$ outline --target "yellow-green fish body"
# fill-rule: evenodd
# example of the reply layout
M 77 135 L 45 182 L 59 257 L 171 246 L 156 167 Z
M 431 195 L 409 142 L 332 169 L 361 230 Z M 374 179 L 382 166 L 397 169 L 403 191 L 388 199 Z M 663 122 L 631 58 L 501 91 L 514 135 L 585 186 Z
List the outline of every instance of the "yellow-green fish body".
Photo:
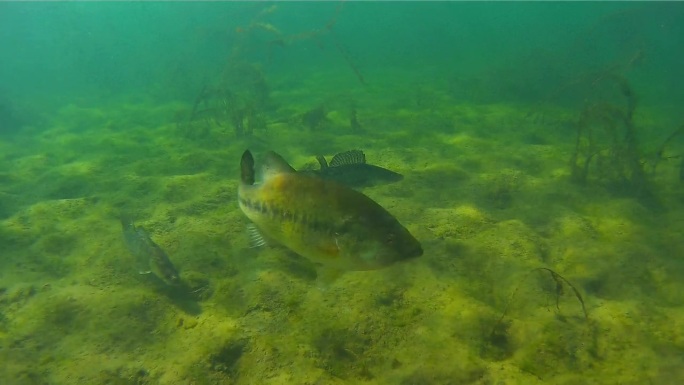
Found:
M 254 161 L 250 152 L 246 150 L 241 160 L 242 180 L 238 194 L 240 208 L 245 214 L 266 237 L 313 261 L 338 270 L 366 270 L 379 268 L 403 260 L 423 255 L 421 245 L 394 217 L 378 204 L 363 194 L 336 182 L 297 172 L 275 152 L 267 152 L 263 166 L 263 182 L 254 185 Z

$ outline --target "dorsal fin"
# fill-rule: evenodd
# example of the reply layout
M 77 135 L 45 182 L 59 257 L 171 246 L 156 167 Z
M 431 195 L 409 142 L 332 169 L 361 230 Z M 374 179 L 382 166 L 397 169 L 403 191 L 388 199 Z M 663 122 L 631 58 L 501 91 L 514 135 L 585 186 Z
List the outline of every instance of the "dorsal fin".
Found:
M 240 164 L 241 168 L 241 179 L 242 183 L 249 185 L 253 185 L 255 183 L 254 168 L 254 160 L 252 155 L 249 150 L 245 150 L 242 156 Z
M 323 170 L 329 167 L 326 160 L 324 156 L 320 155 L 319 154 L 316 158 L 320 165 L 320 169 Z
M 352 150 L 336 154 L 332 159 L 329 165 L 330 167 L 334 167 L 344 165 L 362 164 L 366 163 L 365 154 L 360 150 Z
M 262 176 L 264 180 L 268 179 L 273 176 L 278 174 L 285 173 L 295 173 L 296 171 L 278 154 L 272 151 L 269 151 L 265 154 L 262 166 Z

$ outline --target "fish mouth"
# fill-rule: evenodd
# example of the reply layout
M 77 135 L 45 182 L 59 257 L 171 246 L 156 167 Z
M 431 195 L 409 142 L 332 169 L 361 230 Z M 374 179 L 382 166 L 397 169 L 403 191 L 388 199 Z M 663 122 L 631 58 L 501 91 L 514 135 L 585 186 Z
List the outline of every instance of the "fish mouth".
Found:
M 413 242 L 407 243 L 396 250 L 395 253 L 394 260 L 395 262 L 412 260 L 419 257 L 423 255 L 423 250 L 421 244 L 416 240 Z

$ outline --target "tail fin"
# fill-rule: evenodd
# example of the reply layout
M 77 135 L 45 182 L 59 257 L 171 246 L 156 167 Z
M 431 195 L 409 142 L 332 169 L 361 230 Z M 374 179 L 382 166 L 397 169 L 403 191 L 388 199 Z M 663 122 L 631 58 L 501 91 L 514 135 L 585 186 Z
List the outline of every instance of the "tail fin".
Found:
M 122 227 L 122 229 L 125 231 L 132 229 L 134 232 L 136 228 L 134 223 L 130 216 L 123 214 L 119 217 Z
M 254 158 L 249 150 L 245 150 L 242 156 L 240 165 L 241 167 L 241 180 L 243 184 L 254 185 L 255 181 Z

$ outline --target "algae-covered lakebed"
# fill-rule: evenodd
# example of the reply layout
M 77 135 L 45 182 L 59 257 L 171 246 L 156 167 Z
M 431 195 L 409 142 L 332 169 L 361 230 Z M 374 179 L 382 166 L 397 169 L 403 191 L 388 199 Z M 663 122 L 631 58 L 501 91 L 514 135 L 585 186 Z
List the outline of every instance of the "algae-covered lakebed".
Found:
M 523 46 L 498 67 L 484 57 L 507 32 L 468 35 L 477 25 L 439 24 L 442 42 L 423 43 L 427 26 L 415 22 L 438 9 L 473 14 L 500 12 L 496 6 L 443 4 L 425 10 L 414 2 L 395 7 L 417 7 L 412 23 L 377 25 L 375 14 L 409 17 L 382 4 L 313 5 L 312 17 L 300 20 L 302 4 L 154 4 L 145 6 L 102 4 L 125 14 L 127 7 L 145 11 L 140 18 L 165 19 L 170 37 L 185 25 L 182 48 L 107 59 L 124 60 L 145 75 L 134 76 L 122 65 L 115 81 L 105 56 L 93 54 L 78 72 L 66 66 L 49 69 L 90 77 L 76 89 L 38 93 L 39 88 L 23 89 L 31 81 L 9 83 L 0 101 L 0 381 L 10 385 L 67 384 L 677 384 L 684 381 L 684 165 L 684 121 L 658 70 L 671 57 L 664 41 L 654 42 L 653 22 L 668 30 L 682 13 L 676 5 L 661 20 L 657 11 L 610 6 L 572 10 L 597 17 L 574 30 L 565 51 L 522 56 Z M 400 181 L 360 189 L 392 214 L 422 243 L 423 256 L 376 270 L 346 272 L 324 286 L 318 283 L 318 266 L 276 244 L 251 247 L 247 219 L 237 204 L 241 155 L 246 148 L 258 156 L 274 149 L 297 169 L 318 168 L 315 156 L 362 148 L 368 162 L 403 174 Z M 124 215 L 144 227 L 176 267 L 184 285 L 172 287 L 151 274 L 141 274 L 123 236 L 120 219 Z M 55 5 L 51 12 L 89 16 L 69 23 L 93 23 L 92 36 L 59 25 L 56 44 L 100 38 L 125 30 L 99 28 L 97 4 Z M 223 48 L 224 55 L 201 57 L 208 67 L 195 68 L 189 42 Z M 433 47 L 454 47 L 455 34 L 491 43 L 461 45 L 448 54 Z M 39 11 L 14 4 L 0 6 L 23 17 Z M 630 23 L 647 26 L 631 35 L 617 34 Z M 61 51 L 81 60 L 93 46 L 89 41 L 84 50 Z M 97 41 L 124 51 L 132 48 L 112 40 Z M 602 56 L 577 41 L 607 49 Z M 647 53 L 644 65 L 636 64 L 640 49 Z M 544 10 L 526 13 L 531 23 Z M 609 44 L 628 40 L 644 46 Z M 597 69 L 598 57 L 611 59 Z

